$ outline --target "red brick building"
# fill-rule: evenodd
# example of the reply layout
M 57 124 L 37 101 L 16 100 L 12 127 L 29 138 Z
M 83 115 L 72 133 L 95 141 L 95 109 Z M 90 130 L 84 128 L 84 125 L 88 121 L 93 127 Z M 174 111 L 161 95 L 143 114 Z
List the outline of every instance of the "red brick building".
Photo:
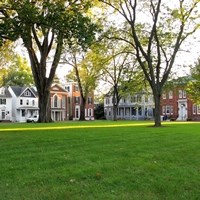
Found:
M 192 102 L 187 95 L 185 90 L 184 87 L 183 87 L 178 86 L 173 89 L 164 91 L 161 98 L 161 115 L 163 116 L 167 116 L 167 119 L 176 120 L 200 120 L 200 105 L 197 105 Z
M 79 88 L 77 83 L 75 82 L 70 82 L 65 85 L 65 90 L 67 91 L 68 97 L 68 105 L 69 111 L 68 109 L 69 119 L 78 120 L 79 120 L 80 116 L 80 107 L 82 102 L 81 101 L 81 97 Z M 94 120 L 94 92 L 90 92 L 87 98 L 85 109 L 85 119 L 88 120 Z
M 51 100 L 51 114 L 52 120 L 56 121 L 75 120 L 79 120 L 80 116 L 80 108 L 82 101 L 81 103 L 80 91 L 77 83 L 75 82 L 69 82 L 63 87 L 58 84 L 54 84 L 51 88 L 50 94 Z M 88 120 L 94 120 L 94 93 L 92 92 L 88 95 L 85 110 L 85 119 Z

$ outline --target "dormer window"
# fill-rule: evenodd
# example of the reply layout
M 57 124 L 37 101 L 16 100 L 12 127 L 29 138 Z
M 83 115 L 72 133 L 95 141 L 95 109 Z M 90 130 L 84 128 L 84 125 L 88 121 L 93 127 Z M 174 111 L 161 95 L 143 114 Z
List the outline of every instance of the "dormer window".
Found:
M 65 89 L 67 92 L 70 92 L 70 86 L 66 86 Z
M 27 89 L 24 93 L 24 96 L 31 96 L 31 92 L 28 90 Z
M 3 87 L 1 88 L 0 89 L 0 95 L 5 95 L 5 88 Z
M 166 99 L 166 94 L 167 93 L 163 92 L 162 97 L 164 99 Z

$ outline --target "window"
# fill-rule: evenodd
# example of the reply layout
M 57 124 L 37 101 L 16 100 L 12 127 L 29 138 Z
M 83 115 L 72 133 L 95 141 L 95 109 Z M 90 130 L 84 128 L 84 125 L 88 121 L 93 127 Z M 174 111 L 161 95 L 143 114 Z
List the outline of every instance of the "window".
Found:
M 131 102 L 135 103 L 137 100 L 137 96 L 132 96 L 131 98 Z
M 166 94 L 167 93 L 163 92 L 162 97 L 164 99 L 166 99 Z
M 32 105 L 35 106 L 35 100 L 32 100 Z
M 26 103 L 26 105 L 29 105 L 29 100 L 27 98 Z
M 65 89 L 67 92 L 70 92 L 70 86 L 66 86 Z
M 170 106 L 167 105 L 166 108 L 166 114 L 170 114 Z
M 56 94 L 53 99 L 55 99 L 52 101 L 54 101 L 53 105 L 55 109 L 56 108 L 58 107 L 58 98 Z
M 88 116 L 91 117 L 92 115 L 92 109 L 90 109 L 92 108 L 88 109 Z
M 6 117 L 5 111 L 2 111 L 2 119 L 4 120 Z
M 170 109 L 170 113 L 173 114 L 173 106 L 171 106 Z
M 0 99 L 0 105 L 6 105 L 6 99 Z
M 179 98 L 186 98 L 186 91 L 184 90 L 179 90 Z
M 1 95 L 5 95 L 5 88 L 1 87 L 3 88 L 0 88 L 0 93 Z
M 80 97 L 75 97 L 75 104 L 79 104 L 80 102 Z
M 141 115 L 142 115 L 142 108 L 140 106 L 138 109 L 138 114 Z
M 162 112 L 164 116 L 165 113 L 165 106 L 162 106 Z
M 21 111 L 22 117 L 25 117 L 25 109 L 21 110 L 22 112 Z
M 186 98 L 186 91 L 184 89 L 182 92 L 183 94 L 183 98 Z
M 24 96 L 31 96 L 31 92 L 28 90 L 27 89 L 24 93 Z
M 183 96 L 182 90 L 179 90 L 179 98 L 182 98 Z
M 134 96 L 131 96 L 130 102 L 132 103 L 136 101 L 135 100 Z
M 173 106 L 169 105 L 164 106 L 162 108 L 162 112 L 164 116 L 165 114 L 169 115 L 173 114 Z
M 173 91 L 169 91 L 169 95 L 168 93 L 169 96 L 169 99 L 173 99 Z
M 196 114 L 197 110 L 197 106 L 195 105 L 193 105 L 193 114 Z
M 23 105 L 23 99 L 20 99 L 20 105 Z
M 62 108 L 65 108 L 65 101 L 66 103 L 65 98 L 63 95 L 62 100 Z
M 197 114 L 200 114 L 200 105 L 198 105 L 197 108 Z
M 79 118 L 79 109 L 77 107 L 75 111 L 76 115 L 76 118 Z
M 88 104 L 92 104 L 92 97 L 88 97 Z
M 142 98 L 141 95 L 138 95 L 137 97 L 137 101 L 138 103 L 142 102 Z
M 106 99 L 106 104 L 110 104 L 110 100 L 108 96 Z

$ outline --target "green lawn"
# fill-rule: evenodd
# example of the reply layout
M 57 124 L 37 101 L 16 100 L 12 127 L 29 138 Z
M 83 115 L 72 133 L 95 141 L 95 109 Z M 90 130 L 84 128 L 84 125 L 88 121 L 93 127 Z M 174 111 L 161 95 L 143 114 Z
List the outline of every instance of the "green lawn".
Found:
M 138 199 L 145 200 L 161 200 L 165 199 L 174 200 L 191 200 L 200 198 L 200 123 L 175 123 L 166 122 L 162 128 L 152 128 L 153 122 L 135 122 L 129 121 L 109 122 L 105 121 L 95 122 L 74 122 L 43 124 L 6 124 L 0 123 L 0 199 L 3 200 L 133 200 Z

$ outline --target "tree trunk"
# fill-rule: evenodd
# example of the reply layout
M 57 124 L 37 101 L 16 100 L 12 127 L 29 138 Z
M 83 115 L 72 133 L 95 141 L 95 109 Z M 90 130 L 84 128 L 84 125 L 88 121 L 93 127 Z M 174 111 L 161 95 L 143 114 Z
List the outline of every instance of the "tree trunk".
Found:
M 51 115 L 50 97 L 50 89 L 43 86 L 43 92 L 39 92 L 38 94 L 39 96 L 39 100 L 38 104 L 39 106 L 39 118 L 38 122 L 43 123 L 45 123 L 52 122 Z
M 161 94 L 157 93 L 155 94 L 154 92 L 154 96 L 155 108 L 155 115 L 154 126 L 156 127 L 160 127 L 161 125 L 161 119 L 160 114 L 161 116 L 160 100 Z
M 79 120 L 81 121 L 85 121 L 85 108 L 86 102 L 86 98 L 81 98 L 80 111 L 80 116 Z
M 113 121 L 117 121 L 117 107 L 118 107 L 114 102 L 113 104 Z

